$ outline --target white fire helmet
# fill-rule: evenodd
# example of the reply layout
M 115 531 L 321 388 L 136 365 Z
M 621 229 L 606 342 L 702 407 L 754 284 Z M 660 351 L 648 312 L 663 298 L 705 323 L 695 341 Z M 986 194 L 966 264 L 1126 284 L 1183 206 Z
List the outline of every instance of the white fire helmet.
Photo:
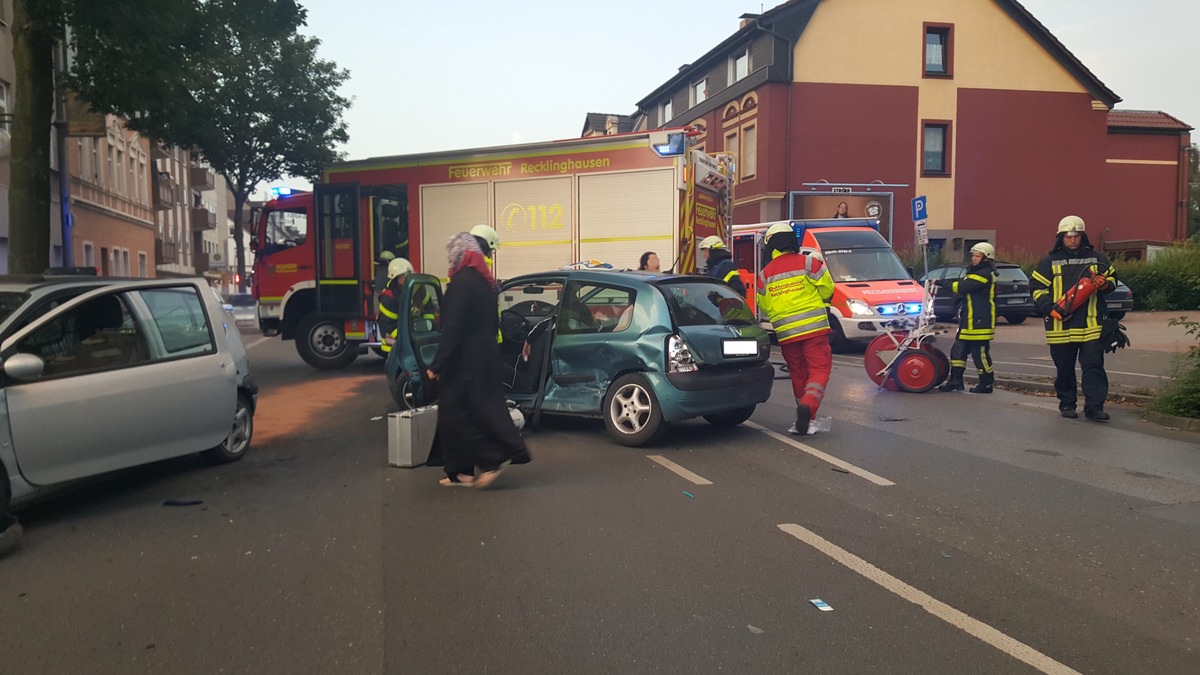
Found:
M 713 249 L 725 249 L 726 247 L 725 243 L 720 237 L 713 235 L 705 238 L 700 242 L 699 247 L 700 250 Z
M 405 275 L 412 273 L 414 269 L 410 262 L 404 258 L 394 258 L 389 263 L 387 269 L 387 274 L 389 282 L 398 276 Z
M 1085 232 L 1085 227 L 1084 221 L 1079 217 L 1074 215 L 1069 215 L 1060 220 L 1057 231 L 1059 234 L 1075 232 Z
M 986 258 L 990 260 L 995 260 L 995 248 L 989 243 L 985 242 L 981 242 L 974 245 L 970 250 L 973 253 L 979 252 Z
M 497 249 L 500 243 L 500 239 L 498 233 L 491 227 L 485 224 L 480 224 L 475 226 L 470 230 L 470 234 L 484 240 L 493 252 Z

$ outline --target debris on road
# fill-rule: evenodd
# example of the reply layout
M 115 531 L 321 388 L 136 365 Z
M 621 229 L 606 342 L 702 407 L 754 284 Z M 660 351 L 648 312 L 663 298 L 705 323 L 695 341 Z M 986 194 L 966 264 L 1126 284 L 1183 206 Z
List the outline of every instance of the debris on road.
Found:
M 180 507 L 189 506 L 194 506 L 202 504 L 202 500 L 177 500 L 173 499 L 171 500 L 167 500 L 163 502 L 163 506 L 176 506 Z
M 815 599 L 810 599 L 809 602 L 815 607 L 821 611 L 827 612 L 829 611 L 833 611 L 833 608 L 823 601 L 822 599 L 817 598 Z

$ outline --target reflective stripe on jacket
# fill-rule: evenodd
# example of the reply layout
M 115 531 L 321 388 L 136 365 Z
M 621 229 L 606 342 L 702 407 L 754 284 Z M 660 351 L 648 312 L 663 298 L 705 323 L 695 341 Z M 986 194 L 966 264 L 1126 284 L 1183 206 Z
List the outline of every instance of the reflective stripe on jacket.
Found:
M 778 255 L 761 272 L 758 279 L 758 305 L 767 315 L 774 326 L 777 340 L 781 344 L 829 332 L 830 328 L 826 306 L 833 293 L 834 285 L 832 277 L 823 262 L 812 256 L 796 253 Z
M 379 296 L 379 314 L 377 322 L 381 336 L 389 336 L 394 337 L 398 326 L 399 312 L 398 299 L 393 291 L 393 287 L 390 283 Z M 391 348 L 387 341 L 383 341 L 379 348 L 384 352 L 390 352 Z
M 994 340 L 996 323 L 995 285 L 998 275 L 993 265 L 989 261 L 969 268 L 965 277 L 952 283 L 951 289 L 954 294 L 963 296 L 963 307 L 959 322 L 958 340 Z
M 1102 329 L 1099 319 L 1107 313 L 1102 294 L 1114 288 L 1115 270 L 1104 255 L 1091 248 L 1080 248 L 1074 251 L 1068 249 L 1056 250 L 1041 260 L 1030 277 L 1032 298 L 1044 320 L 1047 344 L 1083 343 L 1099 339 Z M 1062 298 L 1070 287 L 1079 282 L 1088 271 L 1105 276 L 1109 280 L 1105 288 L 1089 297 L 1084 306 L 1065 320 L 1054 319 L 1050 314 L 1055 302 Z

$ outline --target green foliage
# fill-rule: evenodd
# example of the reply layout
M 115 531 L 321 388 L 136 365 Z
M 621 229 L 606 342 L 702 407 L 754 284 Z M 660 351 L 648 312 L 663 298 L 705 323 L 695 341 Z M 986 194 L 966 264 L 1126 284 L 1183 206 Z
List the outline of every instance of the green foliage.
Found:
M 1132 289 L 1136 309 L 1172 311 L 1200 309 L 1200 243 L 1187 242 L 1167 248 L 1151 261 L 1132 260 L 1115 261 L 1118 278 Z
M 1173 372 L 1174 379 L 1170 384 L 1159 390 L 1149 405 L 1150 409 L 1163 414 L 1183 417 L 1200 418 L 1200 322 L 1188 320 L 1187 316 L 1170 319 L 1169 324 L 1173 326 L 1185 326 L 1185 334 L 1197 337 L 1198 343 L 1190 346 L 1186 353 L 1178 357 Z

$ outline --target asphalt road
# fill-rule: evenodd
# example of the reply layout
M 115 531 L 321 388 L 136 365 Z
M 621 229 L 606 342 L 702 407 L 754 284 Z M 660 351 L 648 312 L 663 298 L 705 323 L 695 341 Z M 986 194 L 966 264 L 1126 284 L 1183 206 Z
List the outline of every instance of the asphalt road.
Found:
M 385 415 L 392 410 L 377 357 L 363 357 L 344 372 L 315 373 L 300 361 L 289 343 L 248 337 L 253 366 L 263 387 L 252 451 L 241 463 L 213 468 L 191 458 L 154 465 L 102 481 L 23 511 L 26 536 L 21 549 L 0 561 L 0 672 L 581 673 L 979 672 L 1200 673 L 1200 438 L 1144 424 L 1136 408 L 1114 405 L 1111 424 L 1058 418 L 1053 400 L 1001 391 L 991 395 L 880 392 L 853 356 L 839 356 L 823 413 L 832 416 L 832 431 L 799 439 L 779 434 L 791 421 L 790 387 L 783 380 L 747 426 L 718 431 L 700 420 L 677 425 L 659 447 L 632 449 L 609 443 L 598 420 L 551 420 L 528 437 L 535 462 L 506 471 L 491 491 L 437 487 L 438 470 L 388 468 Z M 170 499 L 202 499 L 193 507 L 163 506 Z

